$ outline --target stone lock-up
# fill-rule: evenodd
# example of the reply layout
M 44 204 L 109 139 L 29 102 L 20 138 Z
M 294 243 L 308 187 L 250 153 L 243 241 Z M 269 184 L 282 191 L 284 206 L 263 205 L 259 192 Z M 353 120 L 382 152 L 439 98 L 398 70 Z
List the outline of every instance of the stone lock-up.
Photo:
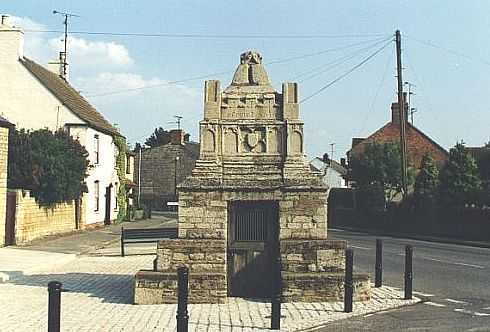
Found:
M 135 304 L 175 303 L 177 298 L 177 268 L 184 265 L 189 267 L 189 303 L 223 303 L 229 295 L 268 299 L 273 289 L 273 271 L 279 245 L 281 263 L 282 297 L 285 302 L 297 301 L 318 302 L 338 300 L 343 297 L 344 262 L 346 242 L 327 239 L 327 220 L 326 209 L 328 188 L 306 164 L 303 149 L 304 142 L 303 123 L 299 116 L 298 83 L 283 83 L 281 94 L 271 86 L 259 53 L 249 51 L 241 55 L 239 65 L 229 86 L 222 91 L 218 80 L 205 81 L 204 118 L 200 123 L 200 156 L 192 175 L 179 185 L 178 239 L 161 240 L 157 246 L 156 271 L 140 270 L 135 277 Z M 370 295 L 369 276 L 355 274 L 354 295 L 355 300 L 368 300 Z

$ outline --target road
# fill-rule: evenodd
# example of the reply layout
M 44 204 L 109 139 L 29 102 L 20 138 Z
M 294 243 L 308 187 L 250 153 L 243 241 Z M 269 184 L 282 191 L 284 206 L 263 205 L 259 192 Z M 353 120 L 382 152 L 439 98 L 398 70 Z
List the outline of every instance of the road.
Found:
M 423 303 L 400 309 L 333 323 L 320 331 L 490 331 L 490 249 L 389 237 L 377 237 L 383 239 L 383 280 L 384 284 L 403 288 L 404 259 L 405 245 L 409 244 L 414 247 L 413 269 L 414 277 L 414 295 L 424 299 Z M 354 271 L 369 273 L 374 277 L 375 249 L 375 236 L 362 233 L 331 229 L 328 237 L 346 240 L 354 250 Z

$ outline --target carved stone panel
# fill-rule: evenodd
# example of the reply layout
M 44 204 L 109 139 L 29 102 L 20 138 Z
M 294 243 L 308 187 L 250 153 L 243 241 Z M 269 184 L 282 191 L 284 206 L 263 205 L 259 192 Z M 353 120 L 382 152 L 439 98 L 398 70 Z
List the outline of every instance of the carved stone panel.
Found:
M 301 154 L 303 151 L 303 139 L 302 135 L 299 131 L 295 130 L 294 130 L 291 136 L 291 150 L 292 154 Z
M 217 149 L 214 148 L 216 147 L 215 134 L 211 129 L 204 129 L 203 134 L 202 141 L 203 147 L 203 151 L 208 152 L 213 152 Z
M 236 129 L 232 128 L 228 128 L 225 130 L 224 137 L 224 152 L 227 154 L 234 154 L 238 153 L 238 138 L 237 134 Z
M 246 153 L 262 153 L 267 151 L 266 144 L 266 133 L 265 128 L 261 127 L 257 128 L 249 127 L 242 127 L 240 131 L 241 136 L 240 139 L 241 143 L 242 151 Z
M 274 127 L 269 129 L 267 143 L 268 141 L 268 152 L 271 153 L 282 153 L 282 132 L 280 128 L 278 127 Z

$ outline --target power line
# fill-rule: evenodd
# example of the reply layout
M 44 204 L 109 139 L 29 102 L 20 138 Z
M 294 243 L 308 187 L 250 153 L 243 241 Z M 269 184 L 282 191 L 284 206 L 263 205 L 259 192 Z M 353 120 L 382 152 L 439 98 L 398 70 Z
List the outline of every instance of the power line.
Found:
M 481 58 L 474 57 L 457 50 L 455 50 L 441 46 L 437 45 L 430 41 L 427 41 L 404 35 L 408 39 L 433 48 L 439 49 L 451 54 L 469 59 L 471 60 L 478 61 L 488 66 L 490 66 L 490 62 L 485 60 Z
M 324 54 L 326 53 L 339 51 L 351 48 L 357 46 L 372 42 L 381 41 L 385 40 L 384 36 L 383 38 L 378 38 L 371 40 L 364 41 L 339 47 L 320 51 L 312 53 L 305 54 L 293 57 L 286 58 L 277 60 L 273 60 L 269 62 L 265 63 L 265 65 L 277 64 L 297 60 L 299 60 L 310 57 Z
M 133 88 L 124 89 L 112 91 L 105 93 L 93 94 L 89 94 L 86 96 L 92 98 L 96 97 L 100 97 L 129 92 L 172 85 L 183 83 L 191 81 L 205 79 L 211 77 L 219 76 L 235 72 L 232 70 L 218 72 L 192 77 L 186 79 L 171 81 L 163 83 L 139 87 Z M 288 62 L 294 61 L 306 58 L 323 54 L 330 52 L 333 52 L 353 47 L 367 42 L 363 42 L 351 44 L 341 47 L 328 49 L 316 52 L 304 54 L 299 56 L 285 58 L 283 59 L 279 59 L 264 63 L 264 65 L 273 65 Z
M 330 62 L 314 68 L 308 71 L 295 76 L 292 80 L 295 80 L 306 75 L 312 74 L 301 80 L 297 83 L 301 83 L 315 77 L 320 75 L 350 60 L 382 43 L 388 41 L 386 40 L 391 39 L 391 35 L 390 37 L 377 42 L 367 47 L 357 50 L 354 52 L 346 55 L 340 58 Z
M 312 98 L 325 90 L 351 73 L 366 63 L 375 56 L 388 46 L 390 43 L 391 45 L 392 40 L 388 42 L 376 51 L 370 55 L 365 59 L 355 66 L 335 79 L 331 81 L 327 84 L 316 91 L 310 95 L 301 100 L 300 103 L 303 103 L 308 100 Z
M 380 91 L 385 81 L 389 66 L 391 63 L 392 58 L 393 57 L 389 56 L 388 57 L 382 77 L 382 78 L 377 88 L 376 92 L 369 108 L 364 118 L 362 127 L 361 128 L 360 133 L 362 133 L 363 132 L 368 119 L 373 110 Z
M 260 34 L 253 35 L 237 34 L 210 34 L 178 33 L 144 33 L 122 32 L 109 32 L 87 31 L 71 31 L 72 34 L 85 35 L 99 35 L 112 36 L 135 37 L 147 37 L 170 38 L 210 39 L 329 39 L 352 38 L 358 38 L 377 37 L 385 35 L 380 33 L 360 34 L 341 34 L 337 35 L 321 34 L 316 35 L 314 34 L 295 35 L 285 34 L 272 35 Z M 63 33 L 63 31 L 57 30 L 43 30 L 29 29 L 24 32 L 41 33 Z

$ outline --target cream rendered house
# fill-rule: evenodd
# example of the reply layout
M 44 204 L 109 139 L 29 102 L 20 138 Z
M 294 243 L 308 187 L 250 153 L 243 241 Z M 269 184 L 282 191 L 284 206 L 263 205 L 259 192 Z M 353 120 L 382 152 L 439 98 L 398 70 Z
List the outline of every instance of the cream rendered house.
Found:
M 2 16 L 0 28 L 0 114 L 17 127 L 35 130 L 45 128 L 52 130 L 65 129 L 84 146 L 89 153 L 90 166 L 89 175 L 86 179 L 88 191 L 83 197 L 82 211 L 85 215 L 86 225 L 101 223 L 109 223 L 117 218 L 118 210 L 116 202 L 116 193 L 119 181 L 115 167 L 118 150 L 114 143 L 114 138 L 121 135 L 117 129 L 113 126 L 68 83 L 63 72 L 63 60 L 49 64 L 50 70 L 45 68 L 25 57 L 23 53 L 24 35 L 22 29 L 9 25 L 7 16 Z

